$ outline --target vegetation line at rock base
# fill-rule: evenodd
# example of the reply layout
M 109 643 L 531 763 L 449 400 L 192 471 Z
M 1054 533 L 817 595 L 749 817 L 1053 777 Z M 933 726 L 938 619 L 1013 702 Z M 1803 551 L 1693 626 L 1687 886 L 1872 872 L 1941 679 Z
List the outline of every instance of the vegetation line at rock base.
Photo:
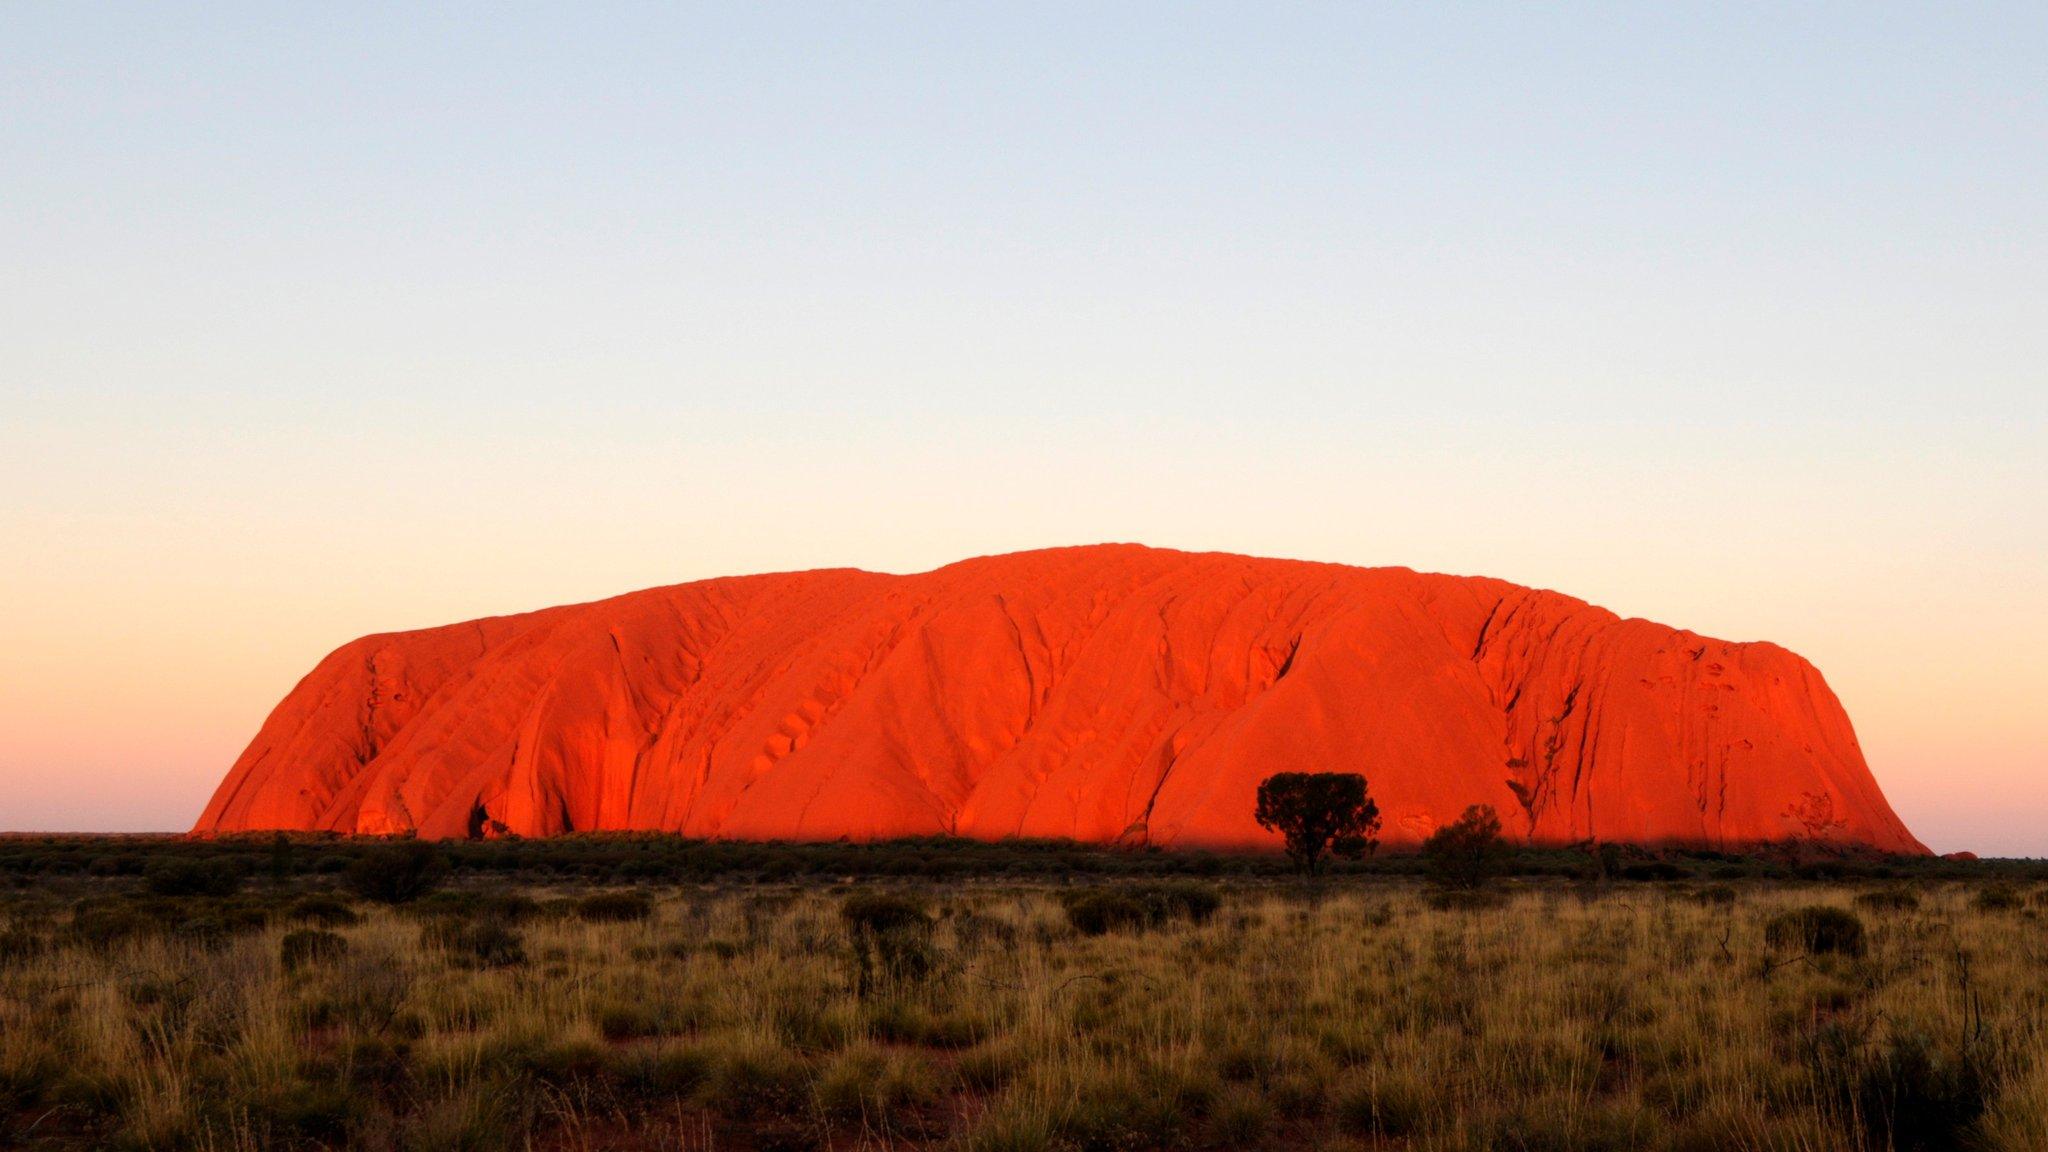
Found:
M 788 881 L 806 878 L 1063 878 L 1081 876 L 1285 877 L 1295 871 L 1287 857 L 1276 852 L 1134 849 L 1056 840 L 983 841 L 948 838 L 916 838 L 856 843 L 701 841 L 655 833 L 595 833 L 536 839 L 452 841 L 436 845 L 455 874 L 538 880 L 567 879 L 630 881 Z M 2048 862 L 1956 860 L 1842 850 L 1825 844 L 1793 842 L 1743 851 L 1718 851 L 1692 847 L 1650 848 L 1610 843 L 1572 848 L 1509 847 L 1500 865 L 1507 876 L 1574 878 L 1599 873 L 1632 880 L 1775 878 L 1834 879 L 1979 879 L 1994 875 L 2048 879 Z M 64 876 L 136 877 L 151 869 L 222 861 L 241 876 L 313 878 L 337 876 L 390 840 L 305 833 L 252 833 L 214 838 L 17 834 L 0 836 L 0 883 Z M 1424 876 L 1430 865 L 1420 853 L 1382 850 L 1368 859 L 1332 859 L 1323 866 L 1332 877 Z

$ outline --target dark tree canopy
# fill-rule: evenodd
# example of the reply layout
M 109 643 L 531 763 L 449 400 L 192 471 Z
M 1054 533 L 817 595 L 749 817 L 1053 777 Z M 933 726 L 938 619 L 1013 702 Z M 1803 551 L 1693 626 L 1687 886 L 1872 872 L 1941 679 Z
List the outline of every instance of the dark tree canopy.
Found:
M 1476 804 L 1468 807 L 1458 820 L 1437 830 L 1425 842 L 1422 848 L 1434 879 L 1453 888 L 1476 888 L 1500 874 L 1506 864 L 1506 847 L 1501 835 L 1501 822 L 1491 805 Z
M 1310 875 L 1316 874 L 1325 853 L 1356 859 L 1376 849 L 1380 822 L 1377 804 L 1370 796 L 1365 776 L 1353 773 L 1280 773 L 1263 780 L 1258 789 L 1255 818 L 1262 827 L 1283 833 L 1287 853 Z

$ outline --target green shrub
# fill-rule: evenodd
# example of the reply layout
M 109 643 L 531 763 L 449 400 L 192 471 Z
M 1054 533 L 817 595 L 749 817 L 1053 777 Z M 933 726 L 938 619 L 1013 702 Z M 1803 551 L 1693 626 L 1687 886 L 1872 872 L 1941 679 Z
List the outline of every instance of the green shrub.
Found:
M 1335 1118 L 1340 1129 L 1353 1135 L 1403 1139 L 1420 1131 L 1426 1114 L 1429 1095 L 1425 1087 L 1413 1080 L 1391 1076 L 1383 1072 L 1372 1076 L 1361 1075 L 1337 1091 L 1333 1106 Z
M 421 941 L 423 946 L 442 950 L 458 965 L 474 968 L 499 968 L 519 965 L 526 961 L 523 936 L 518 930 L 497 920 L 470 921 L 451 918 L 437 918 L 422 926 Z
M 852 931 L 867 933 L 889 932 L 908 928 L 929 927 L 930 917 L 923 903 L 910 896 L 887 892 L 862 892 L 848 897 L 840 907 L 841 918 Z
M 225 900 L 193 898 L 185 901 L 165 901 L 163 907 L 144 906 L 143 912 L 156 920 L 158 931 L 211 945 L 220 945 L 237 935 L 262 929 L 272 919 L 270 906 L 238 899 Z
M 744 1117 L 757 1119 L 795 1114 L 801 1110 L 806 1078 L 805 1068 L 793 1057 L 779 1048 L 763 1046 L 743 1048 L 727 1053 L 703 1090 L 709 1106 L 721 1115 L 730 1118 Z
M 339 1058 L 340 1078 L 353 1088 L 365 1091 L 396 1086 L 407 1076 L 410 1046 L 404 1041 L 372 1035 L 358 1037 L 350 1042 Z
M 512 1062 L 517 1069 L 538 1083 L 554 1086 L 577 1085 L 592 1085 L 604 1079 L 610 1072 L 607 1052 L 602 1045 L 587 1039 L 563 1039 L 524 1047 L 516 1052 Z
M 1973 909 L 1982 912 L 2005 912 L 2019 910 L 2024 902 L 2020 892 L 2010 884 L 1996 883 L 1978 890 L 1973 896 L 1971 902 Z
M 1255 1146 L 1265 1140 L 1273 1125 L 1273 1108 L 1260 1093 L 1238 1089 L 1225 1094 L 1212 1108 L 1211 1126 L 1216 1139 L 1226 1147 L 1240 1149 Z
M 280 1135 L 286 1134 L 321 1143 L 338 1142 L 344 1138 L 355 1110 L 351 1094 L 340 1085 L 291 1080 L 257 1094 L 249 1101 L 248 1114 L 251 1123 Z
M 937 1097 L 937 1084 L 930 1065 L 920 1057 L 889 1053 L 867 1046 L 842 1050 L 827 1063 L 819 1076 L 816 1088 L 817 1103 L 830 1116 L 845 1121 L 894 1122 Z
M 1423 843 L 1422 852 L 1432 879 L 1447 888 L 1470 889 L 1481 887 L 1498 877 L 1505 870 L 1507 850 L 1501 834 L 1501 822 L 1491 806 L 1480 804 L 1468 807 L 1458 820 L 1437 830 Z
M 599 1032 L 605 1039 L 617 1042 L 655 1036 L 665 1031 L 663 1016 L 656 1007 L 642 1003 L 612 1002 L 600 1007 L 595 1014 L 595 1023 Z
M 960 1054 L 955 1066 L 955 1074 L 963 1087 L 975 1092 L 992 1093 L 1006 1086 L 1020 1071 L 1022 1062 L 1014 1048 L 991 1043 L 976 1047 Z
M 1173 883 L 1159 886 L 1151 890 L 1150 899 L 1166 910 L 1163 918 L 1184 920 L 1198 925 L 1207 923 L 1221 907 L 1221 896 L 1213 887 L 1195 883 Z
M 618 1104 L 639 1109 L 652 1105 L 664 1109 L 679 1106 L 681 1101 L 693 1094 L 704 1079 L 701 1073 L 673 1086 L 663 1083 L 657 1069 L 663 1058 L 673 1052 L 695 1051 L 694 1044 L 670 1048 L 658 1043 L 636 1043 L 613 1046 L 607 1054 L 607 1076 Z
M 1157 927 L 1175 919 L 1197 924 L 1206 923 L 1222 905 L 1220 897 L 1214 888 L 1195 883 L 1153 884 L 1083 889 L 1062 894 L 1061 900 L 1070 924 L 1083 935 L 1101 935 L 1107 932 Z
M 1431 891 L 1426 898 L 1428 905 L 1437 911 L 1458 911 L 1469 912 L 1495 910 L 1505 907 L 1509 902 L 1508 896 L 1500 891 L 1453 887 Z
M 710 1082 L 717 1064 L 703 1048 L 695 1045 L 683 1045 L 660 1048 L 645 1055 L 644 1060 L 636 1063 L 626 1075 L 627 1081 L 644 1095 L 651 1097 L 687 1097 L 697 1092 Z
M 244 874 L 238 862 L 228 859 L 200 861 L 176 858 L 154 860 L 144 870 L 144 885 L 151 894 L 170 897 L 205 896 L 220 897 L 230 895 L 239 890 L 243 882 Z
M 440 883 L 448 868 L 447 859 L 434 843 L 410 840 L 375 847 L 356 859 L 347 869 L 347 883 L 360 897 L 374 902 L 394 905 L 409 903 L 428 893 Z
M 324 963 L 346 954 L 349 945 L 345 938 L 333 932 L 317 929 L 298 929 L 288 933 L 280 940 L 280 963 L 285 972 L 291 973 L 312 965 Z
M 111 949 L 130 940 L 160 932 L 162 927 L 154 918 L 146 915 L 130 902 L 81 901 L 75 906 L 66 933 L 70 941 L 89 949 Z
M 1810 955 L 1837 954 L 1855 958 L 1863 956 L 1866 950 L 1865 926 L 1854 913 L 1828 905 L 1812 905 L 1780 913 L 1766 923 L 1766 942 L 1775 950 L 1801 950 Z
M 653 902 L 647 894 L 637 891 L 619 891 L 593 894 L 577 902 L 574 909 L 577 917 L 587 922 L 629 922 L 646 920 L 653 915 Z
M 486 1084 L 472 1084 L 455 1090 L 449 1095 L 425 1104 L 408 1124 L 404 1146 L 410 1152 L 498 1152 L 518 1145 L 527 1125 L 515 1107 L 525 1094 L 506 1092 Z
M 1168 1148 L 1184 1141 L 1184 1132 L 1190 1119 L 1181 1109 L 1181 1103 L 1175 1095 L 1158 1091 L 1157 1083 L 1128 1074 L 1111 1075 L 1085 1085 L 1076 1100 L 1059 1125 L 1069 1144 L 1084 1150 Z
M 1974 1050 L 1948 1051 L 1917 1031 L 1894 1035 L 1864 1065 L 1854 1085 L 1855 1113 L 1863 1123 L 1870 1148 L 1905 1152 L 1931 1152 L 1962 1147 L 1970 1129 L 1986 1110 L 1991 1085 L 1978 1054 Z
M 44 936 L 24 928 L 15 927 L 0 931 L 0 970 L 27 962 L 43 954 L 47 949 L 48 943 Z
M 1117 889 L 1095 889 L 1063 895 L 1062 901 L 1068 921 L 1080 934 L 1093 936 L 1115 931 L 1146 927 L 1151 921 L 1148 905 L 1130 891 Z
M 909 897 L 891 893 L 862 893 L 849 897 L 841 907 L 841 918 L 847 928 L 855 975 L 856 990 L 864 996 L 888 982 L 918 982 L 929 976 L 937 960 L 932 940 L 933 923 L 921 903 Z
M 959 909 L 948 913 L 956 938 L 967 947 L 989 946 L 1004 950 L 1013 947 L 1018 940 L 1018 929 L 1011 922 L 970 909 Z
M 1913 911 L 1921 905 L 1918 896 L 1911 891 L 1894 888 L 1886 888 L 1857 894 L 1852 901 L 1855 907 L 1872 912 Z
M 360 922 L 361 917 L 346 900 L 330 893 L 313 893 L 300 898 L 286 910 L 285 917 L 288 921 L 328 928 L 352 926 Z
M 1072 1142 L 1062 1139 L 1045 1108 L 1010 1103 L 999 1105 L 977 1119 L 960 1144 L 961 1152 L 1065 1152 L 1074 1146 Z

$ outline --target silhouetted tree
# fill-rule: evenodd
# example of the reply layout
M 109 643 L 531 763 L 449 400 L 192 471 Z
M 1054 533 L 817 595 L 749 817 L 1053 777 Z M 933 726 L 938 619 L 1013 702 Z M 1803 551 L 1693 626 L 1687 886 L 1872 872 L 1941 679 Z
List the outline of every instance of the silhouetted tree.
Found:
M 1423 844 L 1422 850 L 1434 879 L 1447 887 L 1468 889 L 1477 888 L 1496 877 L 1505 869 L 1506 846 L 1501 836 L 1501 822 L 1491 805 L 1477 804 L 1468 807 L 1458 820 L 1437 830 Z
M 1255 818 L 1262 827 L 1282 833 L 1287 853 L 1311 877 L 1316 874 L 1326 853 L 1356 859 L 1376 849 L 1380 820 L 1376 802 L 1370 796 L 1366 778 L 1356 773 L 1279 773 L 1264 780 L 1258 788 Z

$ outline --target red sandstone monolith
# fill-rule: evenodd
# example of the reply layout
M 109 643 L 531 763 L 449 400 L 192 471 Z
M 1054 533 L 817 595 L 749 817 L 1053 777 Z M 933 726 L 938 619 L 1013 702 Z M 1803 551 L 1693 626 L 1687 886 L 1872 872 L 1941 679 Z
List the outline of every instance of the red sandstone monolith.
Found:
M 359 639 L 330 654 L 280 703 L 221 784 L 195 832 L 297 829 L 451 837 L 646 828 L 703 837 L 824 840 L 942 834 L 1224 847 L 1277 845 L 1252 819 L 1257 782 L 1279 771 L 1347 771 L 1367 775 L 1391 846 L 1413 845 L 1473 803 L 1493 804 L 1512 833 L 1541 844 L 1592 840 L 1732 846 L 1789 839 L 1923 853 L 1872 780 L 1845 712 L 1812 665 L 1774 644 L 1721 642 L 1492 579 L 1112 545 L 990 556 L 907 577 L 835 569 L 702 581 L 520 615 Z

